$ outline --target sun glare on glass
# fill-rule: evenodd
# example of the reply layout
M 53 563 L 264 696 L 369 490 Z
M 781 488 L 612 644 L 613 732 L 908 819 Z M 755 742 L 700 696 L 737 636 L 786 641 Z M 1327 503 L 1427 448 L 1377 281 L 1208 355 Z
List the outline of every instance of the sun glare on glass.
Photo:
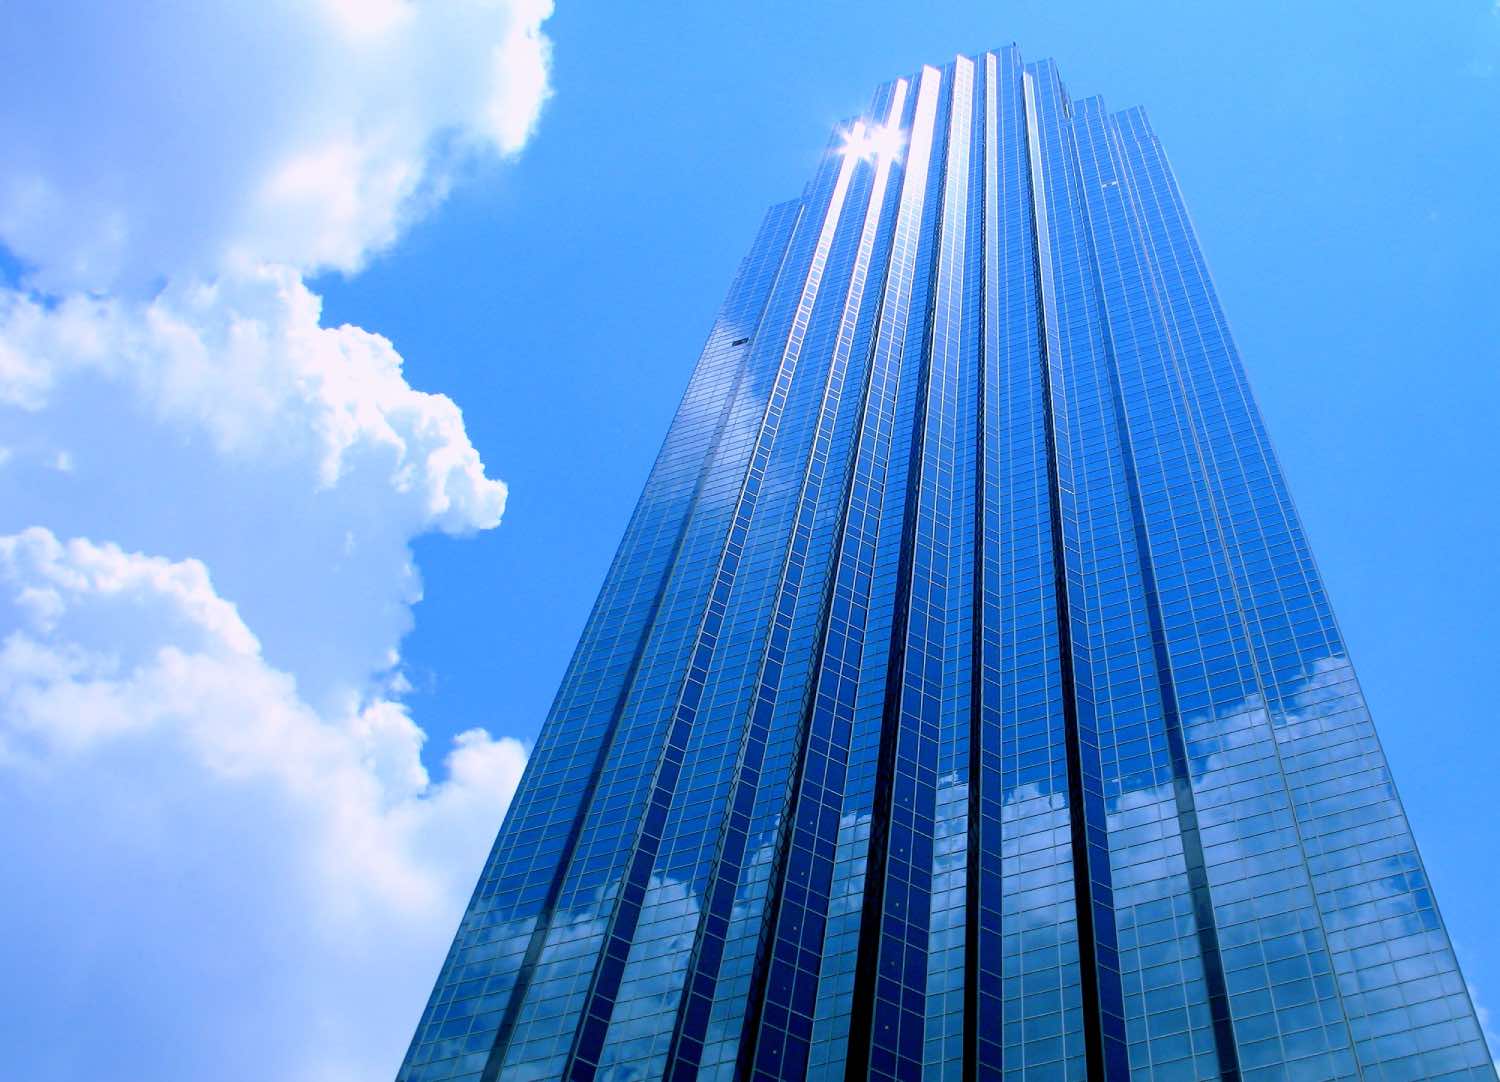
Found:
M 904 144 L 904 136 L 899 128 L 886 125 L 867 125 L 862 121 L 857 121 L 844 134 L 844 143 L 840 150 L 841 154 L 854 156 L 866 161 L 899 160 Z

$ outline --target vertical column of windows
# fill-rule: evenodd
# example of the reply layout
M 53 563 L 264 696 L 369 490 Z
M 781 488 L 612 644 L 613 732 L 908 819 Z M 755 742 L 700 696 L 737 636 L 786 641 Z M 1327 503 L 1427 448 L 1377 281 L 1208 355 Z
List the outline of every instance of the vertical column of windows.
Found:
M 742 1052 L 741 1034 L 756 1029 L 752 1015 L 763 1003 L 764 972 L 756 969 L 767 939 L 772 933 L 770 909 L 775 903 L 784 871 L 797 775 L 806 746 L 816 663 L 832 618 L 834 561 L 853 475 L 855 454 L 871 388 L 873 338 L 886 276 L 900 195 L 900 155 L 888 157 L 891 169 L 870 260 L 876 284 L 866 290 L 850 349 L 851 363 L 860 374 L 848 381 L 850 408 L 839 416 L 827 457 L 838 466 L 840 480 L 824 482 L 790 638 L 780 680 L 783 691 L 772 708 L 770 729 L 748 822 L 745 861 L 741 867 L 705 1028 L 698 1078 L 731 1078 Z M 905 94 L 901 109 L 888 113 L 897 131 L 910 130 L 917 102 L 905 79 L 889 87 Z M 879 116 L 891 100 L 883 89 L 871 110 Z M 678 1073 L 690 1077 L 689 1058 L 678 1060 Z M 684 1039 L 679 1046 L 691 1057 L 692 1045 Z M 685 1012 L 684 1025 L 695 1024 Z
M 976 1076 L 1026 1079 L 1080 1076 L 1085 1069 L 1081 1029 L 1080 981 L 1068 796 L 1042 370 L 1038 240 L 1030 191 L 1030 163 L 1021 58 L 1014 46 L 994 56 L 993 139 L 987 140 L 985 322 L 980 653 L 976 819 L 970 933 L 976 937 L 972 958 L 971 1014 L 977 1027 L 970 1040 Z
M 934 123 L 922 176 L 921 212 L 916 231 L 901 352 L 903 370 L 893 418 L 894 431 L 886 462 L 888 482 L 876 558 L 873 612 L 879 613 L 880 647 L 867 637 L 855 707 L 854 742 L 860 746 L 853 754 L 846 796 L 853 796 L 868 824 L 868 840 L 853 856 L 858 861 L 862 883 L 852 964 L 852 995 L 847 1013 L 834 1019 L 834 1027 L 847 1030 L 842 1056 L 848 1078 L 897 1070 L 893 1050 L 898 1038 L 888 1037 L 879 1048 L 874 1039 L 879 962 L 891 823 L 898 792 L 899 723 L 917 518 L 916 483 L 922 451 L 929 377 L 934 275 L 941 239 L 938 232 L 956 66 L 950 63 L 937 76 Z M 922 973 L 925 969 L 925 943 L 923 959 L 902 957 L 902 977 L 911 977 L 911 1013 L 907 1015 L 904 1040 L 917 1043 L 912 1068 L 920 1070 Z M 930 816 L 912 805 L 894 815 L 908 838 L 913 828 L 930 833 Z M 904 773 L 909 780 L 930 786 L 933 762 L 922 763 L 908 744 Z M 924 915 L 904 924 L 901 937 L 916 935 Z M 833 893 L 840 889 L 837 865 Z
M 862 240 L 868 206 L 874 191 L 872 169 L 853 168 L 848 193 L 833 239 L 775 441 L 770 448 L 730 598 L 684 758 L 614 1005 L 599 1065 L 601 1076 L 624 1067 L 653 1076 L 663 1073 L 696 931 L 706 913 L 707 884 L 713 868 L 741 748 L 750 735 L 757 676 L 771 640 L 789 547 L 805 560 L 815 526 L 814 507 L 798 516 L 810 469 L 824 469 L 838 419 L 847 406 L 842 392 L 847 366 L 846 327 L 857 315 L 858 299 L 850 311 L 850 289 L 863 279 Z M 798 594 L 794 586 L 783 607 L 790 625 Z M 785 660 L 784 640 L 777 654 L 778 673 Z
M 968 915 L 969 822 L 974 708 L 976 539 L 984 250 L 983 243 L 985 120 L 987 74 L 983 56 L 970 61 L 967 90 L 961 73 L 955 78 L 954 114 L 963 109 L 964 176 L 961 223 L 954 222 L 962 257 L 955 255 L 954 275 L 939 288 L 950 294 L 946 329 L 942 312 L 934 314 L 933 395 L 938 393 L 936 358 L 939 349 L 958 351 L 942 385 L 944 474 L 938 494 L 947 535 L 934 532 L 947 554 L 943 571 L 948 598 L 943 611 L 943 675 L 931 869 L 932 893 L 925 1029 L 924 1074 L 933 1077 L 962 1077 L 965 1054 Z M 959 124 L 950 133 L 950 177 L 958 165 L 953 161 Z
M 942 175 L 928 179 L 940 202 L 932 221 L 934 270 L 929 315 L 916 346 L 924 352 L 924 389 L 914 428 L 908 520 L 900 594 L 906 605 L 893 658 L 882 776 L 875 814 L 886 830 L 873 830 L 863 914 L 871 950 L 868 1008 L 857 976 L 848 1069 L 859 1076 L 865 1055 L 870 1078 L 916 1078 L 922 1073 L 927 1014 L 946 1005 L 941 989 L 934 1005 L 929 994 L 931 949 L 955 940 L 954 965 L 954 1004 L 961 1008 L 962 884 L 959 876 L 956 928 L 933 929 L 934 862 L 950 857 L 937 851 L 937 793 L 947 699 L 956 681 L 955 625 L 962 602 L 962 533 L 968 532 L 958 471 L 961 431 L 960 366 L 974 80 L 974 62 L 960 57 L 950 69 L 945 144 Z M 958 869 L 963 869 L 963 822 L 957 824 Z
M 854 468 L 845 507 L 826 633 L 816 668 L 816 686 L 798 767 L 778 880 L 773 886 L 763 947 L 756 960 L 740 1047 L 742 1072 L 758 1078 L 799 1077 L 807 1064 L 814 993 L 821 990 L 819 975 L 837 835 L 868 608 L 875 587 L 876 552 L 890 448 L 895 435 L 906 319 L 937 103 L 939 73 L 927 68 L 919 78 L 898 210 Z
M 1177 348 L 1169 335 L 1155 272 L 1149 266 L 1137 278 L 1145 287 L 1135 302 L 1144 317 L 1135 325 L 1150 337 L 1129 350 L 1116 349 L 1115 371 L 1124 429 L 1129 434 L 1141 523 L 1160 613 L 1160 668 L 1170 674 L 1239 1061 L 1247 1079 L 1299 1055 L 1276 1036 L 1295 1019 L 1311 1017 L 1324 1040 L 1341 1015 L 1254 666 L 1252 644 L 1242 619 L 1213 492 L 1215 479 L 1203 455 L 1203 434 L 1186 398 Z M 1265 938 L 1284 938 L 1310 959 L 1309 981 L 1290 998 L 1277 988 L 1277 968 L 1268 966 L 1256 943 Z M 1300 1066 L 1320 1077 L 1344 1077 L 1353 1063 L 1335 1044 Z M 1118 177 L 1128 198 L 1121 203 L 1129 222 L 1138 212 L 1128 172 Z M 1150 928 L 1132 927 L 1131 942 L 1148 943 Z
M 1088 308 L 1085 276 L 1081 276 L 1069 195 L 1073 180 L 1065 97 L 1051 65 L 1028 65 L 1025 84 L 1043 323 L 1043 399 L 1051 473 L 1052 524 L 1068 784 L 1081 983 L 1082 1028 L 1089 1073 L 1098 1078 L 1126 1078 L 1129 1070 L 1103 784 L 1092 643 L 1088 639 L 1080 538 L 1079 491 L 1083 464 L 1077 460 L 1075 439 L 1088 435 L 1077 430 L 1071 384 L 1080 363 L 1086 368 L 1095 331 Z
M 1259 417 L 1169 167 L 1139 109 L 1119 118 L 1120 148 L 1130 165 L 1147 242 L 1182 369 L 1185 399 L 1198 425 L 1242 616 L 1253 642 L 1255 668 L 1269 711 L 1281 770 L 1291 798 L 1303 859 L 1311 879 L 1342 1004 L 1361 1069 L 1408 1077 L 1465 1072 L 1494 1077 L 1473 1013 L 1370 719 Z M 1282 935 L 1256 945 L 1273 970 L 1272 994 L 1289 1001 L 1317 995 L 1329 980 L 1323 952 Z M 1293 1019 L 1278 1019 L 1278 1047 L 1311 1063 L 1326 1062 L 1347 1040 L 1340 1026 L 1313 1023 L 1306 1010 Z
M 971 751 L 966 1077 L 1045 1077 L 1064 1056 L 1062 988 L 1077 982 L 1076 946 L 1066 942 L 1072 928 L 1055 923 L 1059 880 L 1072 874 L 1065 839 L 1058 845 L 1052 765 L 1061 770 L 1060 757 L 1048 754 L 1061 723 L 1054 696 L 1056 658 L 1050 599 L 1050 529 L 1040 392 L 1037 292 L 1020 54 L 1014 47 L 985 56 L 983 368 L 979 392 L 981 412 L 976 602 L 975 729 Z
M 802 703 L 808 672 L 806 663 L 790 664 L 796 640 L 813 638 L 817 626 L 808 617 L 825 610 L 829 528 L 823 527 L 824 544 L 817 544 L 820 520 L 837 516 L 849 464 L 849 430 L 863 397 L 856 390 L 864 385 L 864 357 L 854 355 L 856 340 L 868 341 L 868 323 L 874 307 L 867 299 L 866 286 L 883 221 L 888 221 L 886 191 L 894 161 L 882 155 L 873 164 L 866 213 L 858 235 L 856 256 L 830 351 L 832 358 L 797 496 L 769 620 L 769 636 L 760 659 L 729 795 L 686 973 L 686 987 L 680 1003 L 667 1075 L 689 1077 L 701 1062 L 726 943 L 733 931 L 754 943 L 755 922 L 742 919 L 734 930 L 735 904 L 752 837 L 767 833 L 756 829 L 753 814 L 760 796 L 768 806 L 775 803 L 775 790 L 761 791 L 770 781 L 762 772 L 775 724 L 801 731 L 800 719 L 777 709 L 779 703 Z M 888 111 L 886 124 L 899 126 L 906 102 L 907 84 L 903 79 L 878 98 L 873 113 Z
M 1116 762 L 1106 781 L 1111 853 L 1132 1068 L 1153 1072 L 1188 1070 L 1200 1077 L 1240 1078 L 1240 1068 L 1196 809 L 1165 645 L 1161 638 L 1161 613 L 1114 359 L 1154 347 L 1144 283 L 1123 213 L 1123 193 L 1112 161 L 1109 123 L 1098 98 L 1074 103 L 1072 128 L 1079 167 L 1078 217 L 1087 237 L 1102 342 L 1085 387 L 1075 386 L 1075 405 L 1090 408 L 1094 466 L 1084 469 L 1085 568 L 1090 600 L 1087 615 L 1100 657 L 1096 672 L 1100 710 L 1111 713 Z
M 723 665 L 716 656 L 741 566 L 747 558 L 747 543 L 800 362 L 857 160 L 846 155 L 839 167 L 771 393 L 758 429 L 753 450 L 736 503 L 731 526 L 718 559 L 711 591 L 690 651 L 690 662 L 669 721 L 647 801 L 599 954 L 565 1073 L 570 1078 L 582 1080 L 594 1078 L 629 950 L 640 920 L 645 896 L 677 787 L 682 777 L 688 741 L 699 719 L 711 673 Z M 795 428 L 797 417 L 787 421 Z
M 1296 822 L 1296 807 L 1280 762 L 1264 686 L 1253 659 L 1261 638 L 1247 617 L 1244 595 L 1235 575 L 1237 543 L 1225 514 L 1222 486 L 1225 482 L 1191 375 L 1193 361 L 1174 325 L 1175 290 L 1163 281 L 1142 187 L 1143 176 L 1120 151 L 1117 126 L 1112 126 L 1125 215 L 1136 235 L 1135 246 L 1155 321 L 1164 379 L 1150 389 L 1153 409 L 1175 416 L 1189 434 L 1198 487 L 1196 501 L 1211 530 L 1207 542 L 1222 565 L 1214 574 L 1219 605 L 1227 609 L 1227 631 L 1219 632 L 1217 612 L 1198 624 L 1196 648 L 1198 673 L 1171 659 L 1190 757 L 1207 747 L 1218 753 L 1194 770 L 1194 790 L 1208 874 L 1211 882 L 1240 1058 L 1248 1078 L 1263 1074 L 1273 1063 L 1328 1077 L 1351 1077 L 1357 1074 L 1339 991 L 1330 971 L 1330 960 Z M 1246 684 L 1255 708 L 1237 743 L 1254 746 L 1253 761 L 1202 720 L 1193 725 L 1191 699 L 1225 704 L 1223 726 L 1233 731 L 1231 698 Z M 1240 781 L 1239 792 L 1267 792 L 1260 801 L 1227 804 L 1220 795 L 1237 774 L 1255 776 L 1254 788 Z M 1236 680 L 1229 680 L 1224 654 L 1235 652 Z M 1159 592 L 1164 604 L 1165 637 L 1172 639 L 1166 594 Z M 1202 792 L 1209 792 L 1212 810 L 1204 815 Z M 1190 588 L 1205 576 L 1189 571 Z M 1253 868 L 1258 882 L 1244 874 Z
M 769 210 L 722 308 L 593 608 L 505 822 L 501 828 L 399 1074 L 401 1082 L 478 1078 L 517 986 L 534 933 L 549 917 L 549 892 L 587 803 L 586 794 L 656 611 L 697 492 L 745 371 L 745 345 L 759 321 L 802 206 L 796 201 Z
M 1000 794 L 1001 728 L 994 691 L 999 678 L 998 547 L 998 440 L 1000 311 L 1003 235 L 1000 216 L 1002 136 L 1001 108 L 1014 81 L 1015 49 L 983 55 L 981 75 L 982 97 L 977 143 L 980 176 L 978 300 L 978 371 L 974 391 L 976 409 L 974 495 L 971 680 L 965 894 L 963 1049 L 962 1074 L 967 1078 L 991 1080 L 1001 1078 L 1003 1022 L 1000 901 Z
M 688 952 L 694 939 L 718 832 L 711 826 L 723 820 L 730 780 L 747 722 L 748 704 L 771 624 L 779 571 L 793 528 L 794 504 L 817 439 L 815 419 L 835 372 L 831 362 L 845 296 L 856 259 L 862 206 L 871 194 L 868 171 L 856 170 L 818 291 L 776 439 L 770 451 L 701 699 L 689 733 L 680 773 L 619 986 L 599 1064 L 603 1076 L 627 1062 L 632 1070 L 660 1074 L 667 1052 Z
M 839 171 L 832 159 L 811 183 L 783 266 L 750 349 L 744 383 L 726 418 L 723 432 L 699 490 L 638 667 L 638 676 L 631 684 L 571 860 L 563 874 L 554 916 L 536 959 L 527 996 L 520 1003 L 509 1039 L 490 1060 L 496 1077 L 557 1077 L 564 1067 L 634 836 L 642 820 L 676 698 L 688 671 L 699 624 L 708 605 L 723 544 L 734 524 L 734 513 L 765 410 L 774 389 L 786 343 L 793 333 L 798 307 Z

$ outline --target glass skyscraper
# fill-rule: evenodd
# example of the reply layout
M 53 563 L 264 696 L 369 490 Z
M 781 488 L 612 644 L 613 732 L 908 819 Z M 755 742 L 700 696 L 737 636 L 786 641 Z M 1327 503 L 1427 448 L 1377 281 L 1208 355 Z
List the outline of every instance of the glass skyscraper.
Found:
M 879 88 L 865 117 L 840 127 L 803 197 L 771 208 L 718 314 L 401 1068 L 401 1082 L 549 1079 L 1491 1079 L 1496 1076 L 1352 668 L 1165 155 L 1142 111 L 1069 98 L 1051 62 L 1028 63 L 1011 47 L 923 70 Z

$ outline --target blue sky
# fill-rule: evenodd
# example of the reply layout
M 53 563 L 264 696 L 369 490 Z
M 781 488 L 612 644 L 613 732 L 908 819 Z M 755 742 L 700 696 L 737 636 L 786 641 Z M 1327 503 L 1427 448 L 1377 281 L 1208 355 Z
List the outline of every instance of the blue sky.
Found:
M 835 123 L 860 113 L 876 83 L 925 63 L 1015 40 L 1029 57 L 1055 56 L 1073 92 L 1146 107 L 1172 158 L 1351 648 L 1465 969 L 1483 1004 L 1500 995 L 1490 887 L 1500 855 L 1488 791 L 1500 746 L 1488 692 L 1496 677 L 1500 452 L 1491 433 L 1500 386 L 1494 264 L 1500 249 L 1500 11 L 1489 0 L 1428 5 L 942 3 L 591 4 L 532 0 L 327 1 L 125 20 L 108 3 L 36 7 L 0 48 L 0 148 L 0 773 L 0 815 L 31 830 L 0 832 L 0 854 L 28 889 L 0 904 L 0 918 L 24 932 L 0 950 L 0 1037 L 33 1079 L 70 1078 L 77 1063 L 116 1062 L 120 1077 L 195 1078 L 230 1061 L 248 1077 L 363 1078 L 390 1074 L 719 300 L 765 206 L 798 193 Z

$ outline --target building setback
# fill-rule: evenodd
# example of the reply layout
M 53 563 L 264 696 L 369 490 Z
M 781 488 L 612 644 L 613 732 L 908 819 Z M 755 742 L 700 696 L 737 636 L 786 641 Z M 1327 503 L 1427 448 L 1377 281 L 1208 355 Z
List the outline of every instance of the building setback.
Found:
M 1009 47 L 885 84 L 862 119 L 841 127 L 802 198 L 770 209 L 721 309 L 587 624 L 401 1069 L 401 1082 L 551 1079 L 1496 1079 L 1484 1041 L 1329 603 L 1253 399 L 1170 166 L 1142 111 L 1069 98 L 1051 62 L 1026 63 Z

